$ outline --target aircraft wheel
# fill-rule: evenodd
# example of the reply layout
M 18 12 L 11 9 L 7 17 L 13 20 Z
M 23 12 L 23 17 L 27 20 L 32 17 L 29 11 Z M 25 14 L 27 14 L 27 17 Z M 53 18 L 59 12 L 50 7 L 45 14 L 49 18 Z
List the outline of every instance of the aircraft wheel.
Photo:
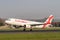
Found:
M 29 30 L 32 31 L 32 29 Z
M 23 31 L 27 30 L 26 29 L 26 25 L 24 25 L 24 27 Z
M 23 29 L 24 32 L 26 29 Z

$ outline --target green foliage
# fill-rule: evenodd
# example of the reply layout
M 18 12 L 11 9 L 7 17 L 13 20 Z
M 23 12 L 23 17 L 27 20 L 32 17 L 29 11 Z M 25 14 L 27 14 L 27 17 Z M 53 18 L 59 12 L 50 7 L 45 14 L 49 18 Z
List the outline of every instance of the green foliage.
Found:
M 4 24 L 5 23 L 0 23 L 0 26 L 3 26 Z

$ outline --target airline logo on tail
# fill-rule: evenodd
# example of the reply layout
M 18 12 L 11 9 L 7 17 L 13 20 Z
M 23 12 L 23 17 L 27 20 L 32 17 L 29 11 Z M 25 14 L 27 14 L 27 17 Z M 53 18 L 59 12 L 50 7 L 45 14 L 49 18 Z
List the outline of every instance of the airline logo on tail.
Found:
M 53 15 L 50 15 L 46 21 L 44 23 L 43 28 L 44 28 L 49 24 L 51 24 L 54 17 Z

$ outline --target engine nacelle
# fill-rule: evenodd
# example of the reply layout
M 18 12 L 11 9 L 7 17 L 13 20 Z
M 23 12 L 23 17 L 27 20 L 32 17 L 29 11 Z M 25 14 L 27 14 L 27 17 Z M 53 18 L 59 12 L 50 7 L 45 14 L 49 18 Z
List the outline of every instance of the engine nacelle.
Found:
M 30 25 L 26 25 L 26 28 L 30 28 L 31 26 Z

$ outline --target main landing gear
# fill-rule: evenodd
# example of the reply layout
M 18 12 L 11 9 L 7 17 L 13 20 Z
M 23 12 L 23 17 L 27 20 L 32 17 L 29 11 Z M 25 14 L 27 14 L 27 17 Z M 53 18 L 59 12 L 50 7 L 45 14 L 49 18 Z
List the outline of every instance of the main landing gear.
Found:
M 31 32 L 32 30 L 32 26 L 30 30 Z
M 23 31 L 27 30 L 26 29 L 26 25 L 24 25 L 24 27 Z
M 24 27 L 23 31 L 26 31 L 26 25 L 24 25 Z M 31 26 L 30 31 L 32 31 L 32 27 Z

